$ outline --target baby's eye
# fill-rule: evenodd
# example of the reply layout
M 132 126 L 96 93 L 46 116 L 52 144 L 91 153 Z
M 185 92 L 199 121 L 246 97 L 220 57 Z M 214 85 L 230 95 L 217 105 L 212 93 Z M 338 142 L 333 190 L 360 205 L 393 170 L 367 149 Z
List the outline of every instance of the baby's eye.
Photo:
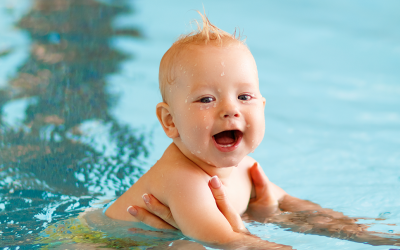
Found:
M 244 101 L 248 101 L 252 99 L 252 96 L 248 94 L 241 94 L 243 95 L 239 95 L 238 98 L 240 100 Z
M 209 103 L 215 100 L 214 99 L 213 97 L 204 97 L 199 100 L 201 103 Z

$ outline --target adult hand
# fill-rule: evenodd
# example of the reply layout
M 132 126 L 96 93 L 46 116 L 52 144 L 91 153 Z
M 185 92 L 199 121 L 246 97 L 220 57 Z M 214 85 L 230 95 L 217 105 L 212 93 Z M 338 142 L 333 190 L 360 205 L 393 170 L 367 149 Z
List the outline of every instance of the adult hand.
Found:
M 286 193 L 282 189 L 271 183 L 257 162 L 250 168 L 250 174 L 253 182 L 255 193 L 255 197 L 250 200 L 248 207 L 242 219 L 249 220 L 254 220 L 264 222 L 266 218 L 273 216 L 280 213 L 278 199 L 282 198 Z
M 135 206 L 131 206 L 128 208 L 128 212 L 137 219 L 142 222 L 152 227 L 159 229 L 179 229 L 171 213 L 170 209 L 158 201 L 153 195 L 149 194 L 145 194 L 142 196 L 148 210 Z M 228 200 L 223 187 L 218 177 L 214 175 L 209 182 L 209 186 L 216 201 L 217 206 L 221 212 L 226 218 L 232 227 L 233 231 L 238 232 L 246 233 L 248 232 L 244 225 L 240 216 L 236 212 Z
M 169 208 L 164 205 L 157 200 L 153 195 L 149 194 L 144 194 L 142 197 L 147 207 L 147 210 L 143 208 L 136 206 L 129 206 L 127 210 L 130 214 L 143 223 L 152 227 L 159 229 L 169 229 L 176 230 L 178 227 L 175 221 Z

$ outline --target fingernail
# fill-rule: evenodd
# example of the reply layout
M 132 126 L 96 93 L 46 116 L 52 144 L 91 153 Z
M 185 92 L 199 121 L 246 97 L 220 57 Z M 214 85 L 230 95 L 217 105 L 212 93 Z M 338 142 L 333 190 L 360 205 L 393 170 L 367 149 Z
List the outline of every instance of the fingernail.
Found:
M 137 209 L 132 206 L 130 206 L 127 208 L 127 212 L 131 214 L 132 216 L 136 216 L 138 211 L 137 210 Z
M 150 198 L 148 194 L 146 192 L 145 195 L 144 193 L 142 197 L 145 203 L 149 203 L 150 202 Z
M 221 183 L 218 177 L 216 175 L 212 177 L 210 181 L 212 187 L 216 189 L 221 187 Z

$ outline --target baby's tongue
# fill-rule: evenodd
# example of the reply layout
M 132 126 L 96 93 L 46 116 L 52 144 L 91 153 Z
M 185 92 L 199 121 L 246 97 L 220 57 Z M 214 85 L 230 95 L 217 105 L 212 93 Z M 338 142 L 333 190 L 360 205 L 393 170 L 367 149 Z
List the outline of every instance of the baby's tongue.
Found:
M 224 131 L 215 135 L 214 134 L 215 141 L 219 144 L 220 144 L 224 145 L 233 143 L 235 140 L 235 138 L 234 131 Z

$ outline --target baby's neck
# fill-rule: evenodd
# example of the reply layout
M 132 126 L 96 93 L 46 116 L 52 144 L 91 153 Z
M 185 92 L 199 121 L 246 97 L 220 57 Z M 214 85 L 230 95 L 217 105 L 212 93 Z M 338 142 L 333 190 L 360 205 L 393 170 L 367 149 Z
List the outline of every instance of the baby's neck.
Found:
M 198 162 L 200 163 L 195 162 L 198 167 L 200 168 L 211 177 L 216 175 L 221 180 L 223 180 L 229 177 L 235 167 L 235 166 L 230 167 L 226 167 L 220 168 L 210 165 L 204 162 Z

